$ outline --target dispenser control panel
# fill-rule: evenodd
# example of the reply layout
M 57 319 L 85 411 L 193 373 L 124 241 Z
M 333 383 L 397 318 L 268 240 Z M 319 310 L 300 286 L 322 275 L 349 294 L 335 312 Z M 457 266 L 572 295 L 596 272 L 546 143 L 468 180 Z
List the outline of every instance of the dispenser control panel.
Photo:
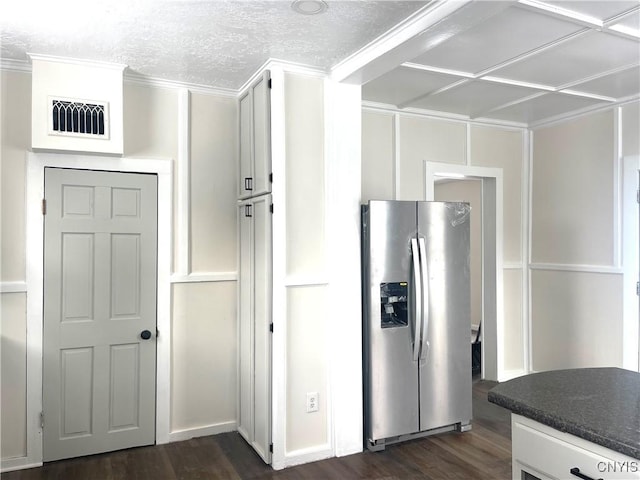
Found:
M 380 286 L 381 318 L 381 328 L 387 328 L 402 327 L 408 325 L 408 306 L 407 304 L 408 286 L 407 282 L 395 282 L 391 283 L 382 283 Z

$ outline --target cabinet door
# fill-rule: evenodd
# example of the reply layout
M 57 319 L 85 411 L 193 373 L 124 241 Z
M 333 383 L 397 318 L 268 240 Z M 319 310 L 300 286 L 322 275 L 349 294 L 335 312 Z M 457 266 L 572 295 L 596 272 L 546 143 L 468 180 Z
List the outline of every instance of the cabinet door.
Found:
M 238 287 L 239 291 L 238 312 L 238 350 L 238 431 L 249 443 L 253 443 L 253 373 L 252 369 L 253 361 L 253 313 L 253 281 L 252 268 L 253 226 L 252 207 L 251 202 L 244 202 L 239 205 L 238 215 L 239 261 L 239 278 Z
M 271 186 L 269 177 L 271 173 L 270 111 L 270 71 L 265 71 L 260 79 L 253 84 L 250 90 L 253 98 L 253 150 L 254 154 L 253 169 L 253 186 L 252 195 L 259 195 L 270 192 Z
M 253 161 L 252 142 L 252 122 L 252 90 L 250 89 L 239 101 L 239 157 L 240 161 L 239 172 L 238 197 L 244 197 L 251 196 L 252 180 L 252 165 Z
M 265 71 L 262 76 L 251 85 L 248 90 L 239 100 L 239 155 L 240 159 L 238 193 L 240 198 L 247 198 L 262 195 L 271 191 L 271 166 L 270 91 L 270 71 Z
M 239 291 L 238 314 L 239 322 L 238 335 L 239 339 L 238 372 L 239 378 L 238 399 L 238 431 L 263 459 L 267 464 L 271 462 L 271 349 L 272 272 L 271 196 L 267 195 L 241 202 L 238 210 L 239 248 Z
M 270 447 L 271 443 L 271 336 L 272 307 L 271 303 L 272 289 L 271 215 L 270 210 L 271 196 L 267 195 L 254 200 L 253 207 L 253 230 L 254 234 L 253 253 L 253 273 L 254 295 L 253 299 L 254 325 L 254 406 L 253 416 L 254 422 L 254 430 L 253 447 L 266 463 L 270 463 L 271 459 Z

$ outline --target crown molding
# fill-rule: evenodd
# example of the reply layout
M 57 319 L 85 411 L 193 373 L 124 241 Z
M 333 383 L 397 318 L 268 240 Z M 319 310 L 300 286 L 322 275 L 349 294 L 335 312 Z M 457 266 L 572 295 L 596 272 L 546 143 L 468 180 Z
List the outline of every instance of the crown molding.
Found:
M 92 60 L 88 60 L 66 57 L 33 53 L 27 52 L 27 54 L 32 61 L 34 60 L 82 66 L 94 68 L 98 68 L 114 70 L 124 72 L 128 67 L 128 65 L 116 63 Z
M 233 98 L 237 98 L 240 92 L 239 90 L 221 88 L 199 84 L 169 80 L 156 77 L 148 76 L 128 71 L 126 71 L 124 78 L 125 83 L 135 85 L 150 87 L 173 89 L 188 89 L 190 92 L 199 94 L 220 96 Z
M 25 60 L 18 60 L 14 59 L 0 58 L 0 71 L 3 71 L 19 73 L 31 73 L 32 69 L 30 62 Z
M 135 73 L 127 69 L 124 72 L 124 83 L 148 87 L 152 87 L 172 89 L 187 89 L 194 93 L 201 94 L 237 98 L 240 92 L 239 90 L 219 88 L 210 86 L 162 79 L 157 77 L 147 76 Z M 32 66 L 31 61 L 0 58 L 0 71 L 23 73 L 32 74 Z M 105 66 L 112 65 L 105 62 L 88 62 L 80 60 L 70 59 L 66 59 L 66 63 L 79 65 L 94 66 L 105 68 Z M 50 61 L 57 61 L 64 58 L 45 55 L 29 54 L 31 58 L 40 59 Z
M 328 78 L 329 74 L 328 70 L 304 64 L 282 60 L 274 58 L 270 58 L 261 65 L 237 91 L 239 95 L 245 92 L 253 82 L 259 78 L 265 70 L 277 68 L 289 73 L 292 73 L 320 78 Z
M 193 93 L 234 98 L 238 98 L 248 87 L 264 70 L 272 68 L 279 68 L 287 72 L 327 79 L 328 75 L 327 70 L 303 64 L 270 58 L 238 89 L 231 89 L 165 79 L 141 74 L 128 69 L 126 65 L 103 62 L 89 61 L 47 55 L 33 54 L 27 54 L 33 59 L 104 68 L 115 65 L 119 67 L 124 66 L 124 83 L 129 84 L 150 87 L 173 89 L 187 89 Z M 7 71 L 25 73 L 32 73 L 32 65 L 29 60 L 0 59 L 0 71 Z

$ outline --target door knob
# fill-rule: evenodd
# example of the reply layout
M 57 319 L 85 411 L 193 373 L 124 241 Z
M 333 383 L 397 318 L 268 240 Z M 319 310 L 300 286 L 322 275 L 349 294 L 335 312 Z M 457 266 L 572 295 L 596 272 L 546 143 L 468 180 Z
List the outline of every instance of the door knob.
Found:
M 149 330 L 143 330 L 140 335 L 143 340 L 147 340 L 150 339 L 152 334 L 151 333 Z

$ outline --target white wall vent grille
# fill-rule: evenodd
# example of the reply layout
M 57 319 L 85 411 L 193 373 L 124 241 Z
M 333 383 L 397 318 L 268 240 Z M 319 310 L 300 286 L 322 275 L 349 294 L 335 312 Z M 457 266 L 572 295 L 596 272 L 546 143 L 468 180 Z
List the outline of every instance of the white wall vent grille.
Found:
M 108 138 L 108 102 L 84 101 L 55 97 L 49 97 L 50 113 L 50 124 L 49 133 L 55 135 L 66 135 L 96 138 Z

